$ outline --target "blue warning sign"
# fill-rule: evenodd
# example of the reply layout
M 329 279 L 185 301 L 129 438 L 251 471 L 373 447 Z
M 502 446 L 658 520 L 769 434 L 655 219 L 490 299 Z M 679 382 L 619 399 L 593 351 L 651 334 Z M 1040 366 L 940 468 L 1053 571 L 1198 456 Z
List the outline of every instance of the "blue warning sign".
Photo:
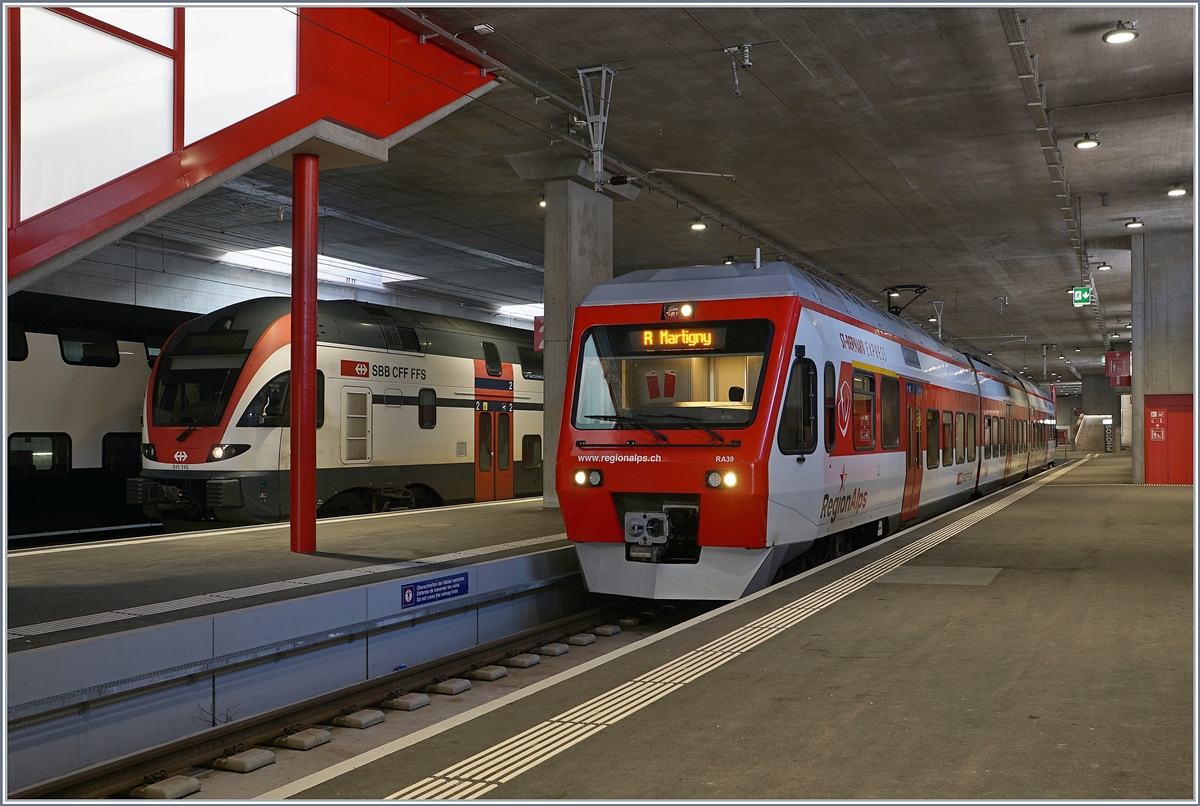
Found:
M 464 572 L 402 585 L 402 609 L 468 594 L 468 573 Z

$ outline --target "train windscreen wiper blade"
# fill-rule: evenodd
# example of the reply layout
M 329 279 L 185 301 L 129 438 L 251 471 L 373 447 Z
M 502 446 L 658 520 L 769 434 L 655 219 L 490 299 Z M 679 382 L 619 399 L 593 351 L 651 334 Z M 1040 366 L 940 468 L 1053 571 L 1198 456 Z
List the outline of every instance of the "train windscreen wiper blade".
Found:
M 704 431 L 714 439 L 719 442 L 724 442 L 725 440 L 719 433 L 705 426 L 691 418 L 680 414 L 667 412 L 665 413 L 646 413 L 642 416 L 669 418 L 686 424 L 691 428 Z
M 176 437 L 177 442 L 182 442 L 193 432 L 200 426 L 196 424 L 188 427 Z
M 635 417 L 624 415 L 582 415 L 588 419 L 608 421 L 631 424 L 649 432 L 659 441 L 664 442 L 668 442 L 667 437 L 647 424 Z

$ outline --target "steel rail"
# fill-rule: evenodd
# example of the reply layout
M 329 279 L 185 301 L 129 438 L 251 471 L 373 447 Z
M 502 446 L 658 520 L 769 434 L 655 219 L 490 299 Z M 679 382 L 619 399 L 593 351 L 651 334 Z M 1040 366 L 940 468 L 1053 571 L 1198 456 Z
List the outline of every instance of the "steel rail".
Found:
M 93 799 L 107 797 L 146 784 L 165 779 L 172 772 L 200 765 L 225 755 L 227 751 L 263 743 L 299 730 L 308 725 L 323 724 L 336 717 L 500 659 L 507 656 L 599 624 L 628 609 L 628 600 L 621 599 L 410 668 L 233 723 L 219 726 L 193 736 L 64 775 L 9 793 L 8 798 Z

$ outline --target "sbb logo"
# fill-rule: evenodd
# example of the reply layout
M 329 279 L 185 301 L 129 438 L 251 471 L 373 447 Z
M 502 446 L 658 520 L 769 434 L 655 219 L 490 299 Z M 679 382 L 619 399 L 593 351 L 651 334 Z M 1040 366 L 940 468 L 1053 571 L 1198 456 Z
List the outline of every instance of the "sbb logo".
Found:
M 369 363 L 364 361 L 341 360 L 341 375 L 354 377 L 365 378 L 369 376 L 370 370 Z
M 188 455 L 186 452 L 181 450 L 176 452 L 174 456 L 175 461 L 181 463 L 186 462 Z

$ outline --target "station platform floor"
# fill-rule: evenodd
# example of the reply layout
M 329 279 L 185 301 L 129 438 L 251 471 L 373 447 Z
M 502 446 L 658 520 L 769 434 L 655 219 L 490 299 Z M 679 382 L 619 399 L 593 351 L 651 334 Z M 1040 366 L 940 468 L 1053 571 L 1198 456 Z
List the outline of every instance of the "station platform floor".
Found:
M 289 552 L 290 534 L 286 523 L 7 552 L 7 646 L 9 653 L 329 591 L 567 545 L 562 519 L 558 509 L 544 509 L 540 497 L 317 521 L 317 553 L 306 555 Z
M 411 714 L 388 714 L 393 739 L 358 755 L 280 752 L 277 764 L 236 780 L 209 770 L 202 792 L 192 796 L 306 800 L 410 798 L 565 799 L 1194 799 L 1194 600 L 1193 487 L 1131 485 L 1128 456 L 1088 455 L 763 591 L 624 644 L 575 665 L 543 664 L 539 681 L 520 690 L 509 677 L 488 702 L 486 682 L 471 692 L 478 704 L 467 710 L 438 703 Z M 454 717 L 434 722 L 439 706 Z

